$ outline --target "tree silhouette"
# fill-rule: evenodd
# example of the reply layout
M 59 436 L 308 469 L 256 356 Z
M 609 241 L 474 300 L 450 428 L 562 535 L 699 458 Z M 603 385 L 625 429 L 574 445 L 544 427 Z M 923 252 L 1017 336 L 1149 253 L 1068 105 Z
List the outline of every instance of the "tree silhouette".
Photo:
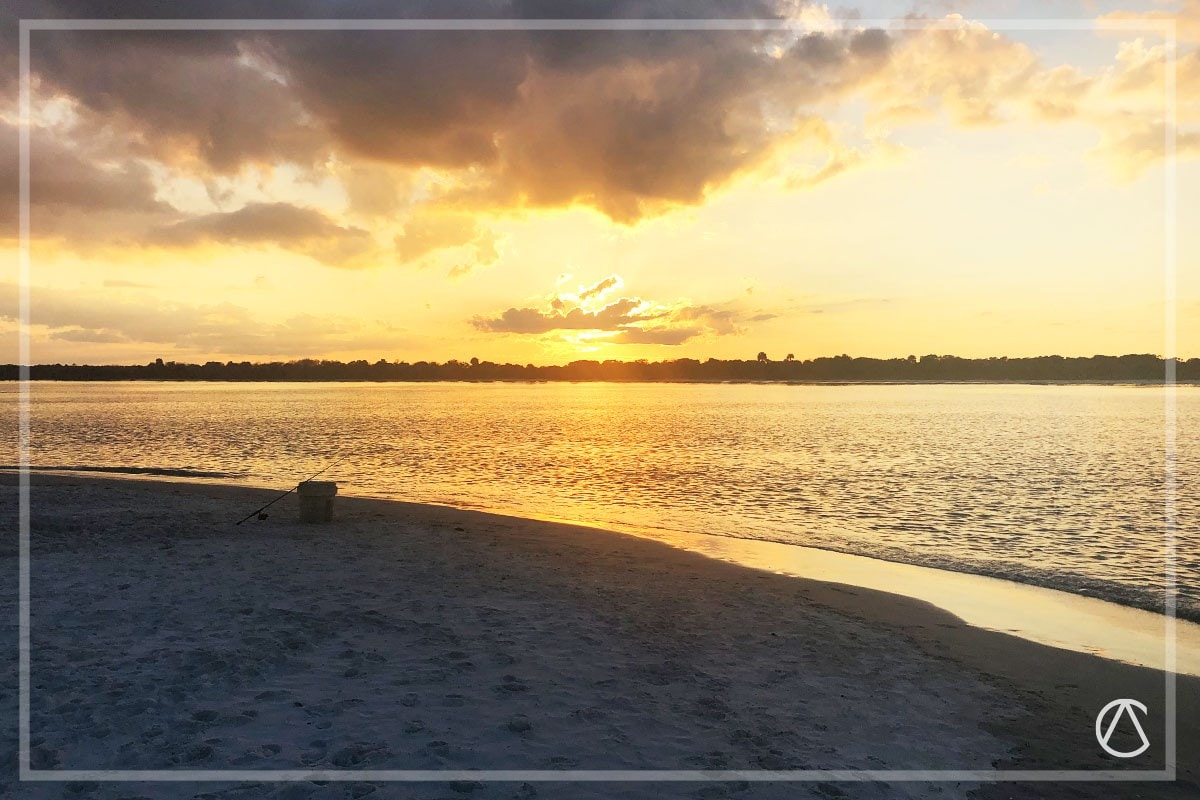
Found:
M 1129 354 L 1117 356 L 1067 357 L 1060 356 L 967 358 L 945 355 L 882 359 L 842 355 L 797 361 L 791 353 L 784 362 L 772 363 L 763 351 L 753 360 L 731 360 L 682 358 L 662 361 L 577 360 L 566 365 L 502 364 L 473 358 L 470 362 L 390 361 L 381 358 L 373 363 L 360 359 L 348 362 L 311 359 L 265 363 L 208 361 L 198 364 L 156 359 L 142 365 L 29 365 L 31 380 L 96 381 L 113 380 L 302 381 L 588 381 L 845 381 L 934 382 L 955 381 L 988 382 L 1143 382 L 1153 384 L 1164 382 L 1167 362 L 1155 354 Z M 1174 361 L 1177 380 L 1189 383 L 1200 382 L 1200 358 Z M 16 364 L 0 364 L 0 380 L 17 381 L 22 375 Z
M 788 353 L 785 357 L 784 361 L 788 362 L 792 362 L 796 359 L 793 353 Z

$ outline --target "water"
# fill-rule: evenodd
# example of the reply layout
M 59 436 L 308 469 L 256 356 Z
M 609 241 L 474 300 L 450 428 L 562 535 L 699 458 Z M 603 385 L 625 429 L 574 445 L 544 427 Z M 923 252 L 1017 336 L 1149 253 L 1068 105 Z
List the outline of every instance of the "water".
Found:
M 1161 611 L 1165 598 L 1164 390 L 1160 387 L 974 385 L 397 384 L 37 383 L 32 386 L 31 464 L 44 467 L 115 467 L 220 473 L 226 482 L 286 487 L 344 454 L 350 457 L 325 474 L 348 493 L 463 506 L 638 532 L 687 532 L 800 544 L 893 560 L 1013 579 Z M 1200 543 L 1196 491 L 1200 390 L 1183 386 L 1177 391 L 1178 571 L 1180 616 L 1200 620 Z M 5 421 L 15 439 L 16 386 L 7 384 Z

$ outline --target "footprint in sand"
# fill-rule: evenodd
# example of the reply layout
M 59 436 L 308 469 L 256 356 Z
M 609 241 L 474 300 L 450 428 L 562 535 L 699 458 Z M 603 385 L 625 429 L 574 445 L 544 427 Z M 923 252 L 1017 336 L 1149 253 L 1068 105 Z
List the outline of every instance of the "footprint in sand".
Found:
M 30 753 L 30 765 L 32 769 L 39 770 L 44 770 L 56 768 L 60 762 L 60 757 L 58 751 L 50 748 L 38 746 L 32 749 Z
M 177 756 L 171 760 L 178 762 L 182 761 L 186 763 L 194 763 L 206 760 L 213 754 L 213 747 L 203 744 L 199 745 L 194 745 L 186 750 L 181 756 Z
M 586 707 L 588 708 L 577 709 L 570 712 L 571 716 L 591 722 L 600 722 L 607 718 L 608 714 L 603 709 L 596 707 Z
M 513 675 L 504 675 L 502 679 L 504 682 L 494 687 L 497 692 L 523 692 L 528 690 L 528 686 Z
M 71 782 L 67 783 L 66 787 L 68 794 L 81 796 L 86 795 L 99 789 L 99 783 L 90 782 Z
M 505 726 L 511 732 L 520 734 L 530 731 L 532 727 L 532 723 L 526 715 L 522 714 L 517 714 L 509 719 Z
M 280 745 L 268 744 L 259 747 L 245 750 L 242 755 L 231 760 L 230 763 L 235 766 L 242 766 L 253 763 L 264 758 L 276 755 L 281 751 Z
M 300 762 L 305 766 L 314 766 L 326 757 L 326 751 L 323 747 L 322 749 L 312 749 L 304 751 L 300 754 Z
M 343 768 L 354 767 L 375 759 L 385 757 L 391 752 L 385 744 L 374 744 L 361 742 L 343 748 L 336 752 L 331 759 L 333 764 Z
M 148 743 L 154 739 L 163 735 L 164 731 L 162 727 L 158 725 L 155 725 L 141 734 L 141 739 L 143 743 Z

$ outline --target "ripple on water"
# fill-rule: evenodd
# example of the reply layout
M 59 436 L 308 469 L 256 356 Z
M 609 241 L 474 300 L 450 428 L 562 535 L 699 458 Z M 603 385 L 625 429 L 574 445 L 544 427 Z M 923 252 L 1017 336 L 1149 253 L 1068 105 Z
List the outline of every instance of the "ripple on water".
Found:
M 564 384 L 36 384 L 32 388 L 32 464 L 90 470 L 137 470 L 283 487 L 327 465 L 338 453 L 350 457 L 327 474 L 351 493 L 458 504 L 627 529 L 662 528 L 802 544 L 1037 583 L 1150 608 L 1162 608 L 1164 563 L 1163 392 L 1148 387 L 964 385 L 820 386 Z M 1200 473 L 1200 391 L 1183 386 L 1177 392 L 1178 568 L 1181 613 L 1200 619 L 1200 566 L 1190 554 L 1200 551 L 1200 492 L 1186 491 Z M 9 412 L 0 422 L 14 438 L 17 415 Z M 0 398 L 15 408 L 16 394 Z

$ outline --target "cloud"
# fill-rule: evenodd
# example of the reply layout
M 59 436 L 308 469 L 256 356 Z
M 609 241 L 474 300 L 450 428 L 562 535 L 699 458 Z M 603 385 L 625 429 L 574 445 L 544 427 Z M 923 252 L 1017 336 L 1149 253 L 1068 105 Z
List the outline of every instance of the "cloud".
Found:
M 340 184 L 346 207 L 331 202 L 326 211 L 395 241 L 398 261 L 410 264 L 441 248 L 474 247 L 474 257 L 447 267 L 456 276 L 496 260 L 495 240 L 469 222 L 435 217 L 584 205 L 625 224 L 697 203 L 746 174 L 766 174 L 793 149 L 807 142 L 824 149 L 827 161 L 786 181 L 791 187 L 813 187 L 896 153 L 886 135 L 832 138 L 815 123 L 853 99 L 865 105 L 869 126 L 899 126 L 942 117 L 961 127 L 995 126 L 1014 119 L 1087 122 L 1109 143 L 1122 138 L 1111 126 L 1138 114 L 1138 127 L 1155 121 L 1148 99 L 1160 97 L 1162 51 L 1130 41 L 1107 71 L 1046 64 L 1029 46 L 953 14 L 950 29 L 773 31 L 477 32 L 324 31 L 320 32 L 64 31 L 37 33 L 32 64 L 39 103 L 70 109 L 71 125 L 48 132 L 34 166 L 38 229 L 87 240 L 105 235 L 131 240 L 185 216 L 163 202 L 155 170 L 213 186 L 286 166 L 317 183 L 327 178 Z M 499 18 L 581 17 L 800 18 L 820 26 L 830 15 L 822 6 L 788 0 L 546 3 L 542 0 L 492 0 L 486 10 Z M 25 0 L 21 17 L 174 17 L 164 6 L 143 0 L 117 5 L 105 0 Z M 279 14 L 333 18 L 426 13 L 425 6 L 310 0 Z M 341 225 L 341 232 L 298 240 L 300 250 L 336 267 L 360 262 L 361 229 Z M 1189 97 L 1200 96 L 1200 57 L 1193 51 L 1180 56 L 1181 120 L 1200 118 Z M 230 0 L 218 0 L 191 11 L 201 17 L 240 16 L 244 10 Z M 479 15 L 479 3 L 449 3 L 437 6 L 439 17 Z M 1200 3 L 1187 0 L 1180 29 L 1191 31 Z M 273 205 L 282 197 L 238 196 L 235 203 Z M 1098 151 L 1126 159 L 1124 148 L 1103 144 Z M 1142 169 L 1154 161 L 1134 157 L 1125 166 Z M 401 239 L 391 220 L 409 218 Z M 0 61 L 12 64 L 11 35 Z M 0 211 L 10 220 L 15 208 L 10 198 Z
M 892 50 L 885 69 L 879 73 L 868 92 L 873 102 L 875 119 L 897 121 L 944 111 L 954 123 L 965 126 L 995 125 L 1004 120 L 1002 109 L 1005 102 L 1022 94 L 1030 77 L 1038 71 L 1038 58 L 1029 48 L 958 15 L 949 15 L 952 27 L 914 30 L 903 36 Z
M 322 127 L 253 50 L 253 34 L 192 31 L 65 31 L 35 37 L 36 46 L 31 49 L 31 69 L 38 79 L 37 96 L 67 96 L 75 102 L 81 126 L 99 131 L 112 126 L 122 131 L 133 153 L 177 165 L 199 167 L 222 173 L 235 171 L 247 163 L 270 164 L 284 161 L 314 165 L 328 153 L 328 136 Z M 138 16 L 133 6 L 116 10 L 108 3 L 74 3 L 46 14 L 91 17 Z M 163 16 L 163 6 L 143 8 L 150 17 Z M 235 18 L 243 12 L 229 9 Z
M 33 130 L 30 137 L 30 179 L 31 235 L 40 238 L 63 235 L 90 240 L 107 235 L 98 220 L 120 218 L 125 228 L 135 221 L 144 224 L 161 223 L 179 216 L 170 205 L 158 200 L 150 172 L 140 161 L 108 160 L 106 151 L 92 152 L 63 141 L 51 131 Z M 6 189 L 0 196 L 0 238 L 17 236 L 19 166 L 17 128 L 13 125 L 0 122 L 0 182 Z
M 128 341 L 127 337 L 115 331 L 87 329 L 81 328 L 70 328 L 51 332 L 50 339 L 74 342 L 89 343 L 123 343 Z
M 674 316 L 676 320 L 700 323 L 703 327 L 718 335 L 727 335 L 745 332 L 739 325 L 741 318 L 741 313 L 732 309 L 717 309 L 710 306 L 685 306 L 676 310 Z
M 1015 119 L 1046 123 L 1083 122 L 1097 131 L 1100 141 L 1090 155 L 1099 157 L 1122 179 L 1133 177 L 1163 158 L 1163 146 L 1153 143 L 1155 127 L 1162 134 L 1166 46 L 1148 43 L 1142 35 L 1120 43 L 1112 64 L 1090 71 L 1066 63 L 1049 67 L 1026 45 L 956 15 L 949 16 L 950 28 L 909 31 L 895 40 L 887 66 L 872 77 L 863 90 L 870 100 L 869 122 L 897 126 L 934 119 L 941 113 L 959 127 L 995 126 Z M 1195 154 L 1196 125 L 1200 117 L 1200 50 L 1181 50 L 1176 60 L 1180 155 Z M 845 159 L 832 158 L 829 169 L 813 176 L 821 179 L 844 170 Z M 1200 3 L 1188 2 L 1185 14 L 1200 18 Z
M 499 151 L 492 181 L 465 197 L 473 200 L 537 206 L 591 205 L 617 221 L 628 222 L 678 206 L 699 204 L 713 190 L 767 163 L 781 149 L 808 133 L 796 123 L 804 106 L 833 99 L 880 67 L 881 60 L 854 49 L 857 33 L 808 35 L 772 54 L 772 38 L 762 33 L 688 32 L 686 41 L 663 34 L 661 48 L 638 50 L 636 60 L 620 51 L 619 36 L 606 64 L 594 53 L 586 69 L 573 63 L 570 71 L 535 62 L 522 88 L 523 112 L 498 134 Z
M 350 164 L 334 168 L 347 197 L 349 212 L 358 216 L 373 219 L 392 215 L 400 211 L 413 188 L 411 176 L 384 168 L 377 164 Z
M 310 355 L 314 353 L 394 347 L 397 336 L 368 328 L 358 321 L 339 317 L 298 314 L 279 322 L 264 321 L 259 313 L 231 303 L 193 304 L 177 302 L 148 303 L 117 300 L 110 294 L 34 287 L 31 291 L 31 323 L 36 331 L 46 330 L 46 338 L 77 343 L 163 345 L 210 356 L 224 354 L 265 357 Z M 18 301 L 16 284 L 0 284 L 0 320 L 14 320 Z
M 1154 22 L 1171 21 L 1175 22 L 1175 32 L 1177 40 L 1182 43 L 1200 43 L 1200 0 L 1177 0 L 1174 9 L 1160 9 L 1143 12 L 1119 11 L 1110 12 L 1100 17 L 1101 20 L 1125 21 L 1137 21 L 1141 20 Z
M 650 313 L 635 313 L 644 304 L 638 299 L 621 299 L 595 312 L 589 312 L 577 307 L 563 313 L 557 310 L 543 311 L 533 308 L 510 308 L 494 319 L 475 318 L 472 323 L 477 329 L 490 332 L 505 333 L 538 334 L 556 330 L 622 330 L 633 323 L 651 319 L 662 315 Z
M 907 149 L 881 138 L 870 138 L 860 147 L 849 146 L 841 141 L 828 123 L 818 118 L 811 118 L 806 125 L 811 132 L 812 145 L 808 148 L 820 151 L 824 158 L 824 163 L 801 171 L 795 170 L 786 175 L 785 184 L 788 188 L 813 188 L 850 170 L 856 169 L 870 163 L 896 160 L 906 153 Z
M 1049 122 L 1059 122 L 1073 119 L 1081 113 L 1081 108 L 1093 86 L 1093 80 L 1076 67 L 1068 65 L 1063 65 L 1038 73 L 1030 77 L 1027 102 L 1034 117 Z
M 1166 149 L 1166 125 L 1160 121 L 1148 121 L 1136 115 L 1121 115 L 1113 118 L 1097 146 L 1088 152 L 1088 156 L 1102 160 L 1120 180 L 1133 180 L 1147 168 L 1164 157 Z M 1176 131 L 1175 149 L 1178 156 L 1200 154 L 1200 131 Z
M 286 203 L 254 203 L 237 210 L 196 216 L 151 231 L 149 243 L 167 247 L 188 247 L 210 242 L 258 245 L 270 244 L 305 254 L 328 265 L 345 267 L 354 266 L 373 251 L 374 242 L 368 231 L 358 228 L 340 226 L 323 213 L 314 209 L 297 207 Z
M 635 328 L 623 329 L 608 341 L 618 344 L 643 344 L 674 346 L 680 345 L 704 333 L 704 329 L 697 327 L 674 328 L 666 327 L 656 327 L 654 328 Z
M 291 163 L 313 170 L 336 154 L 345 162 L 444 170 L 466 197 L 483 206 L 588 204 L 623 222 L 702 199 L 708 191 L 759 165 L 791 135 L 787 109 L 834 95 L 885 63 L 891 40 L 884 31 L 819 33 L 799 38 L 770 31 L 635 31 L 611 35 L 574 32 L 316 32 L 77 31 L 40 34 L 33 52 L 39 95 L 67 98 L 74 104 L 82 131 L 120 130 L 133 154 L 196 173 L 234 174 L 248 165 Z M 490 11 L 500 17 L 587 15 L 600 17 L 677 16 L 708 18 L 728 15 L 770 18 L 792 13 L 791 2 L 711 2 L 551 4 L 498 0 Z M 356 167 L 341 173 L 354 212 L 388 214 L 402 193 L 387 185 L 400 179 Z M 38 16 L 161 16 L 162 7 L 138 2 L 118 8 L 96 1 L 47 4 Z M 321 17 L 395 15 L 392 6 L 314 0 L 299 11 Z M 478 5 L 439 6 L 439 16 L 480 13 Z M 200 16 L 241 13 L 228 2 L 200 8 Z
M 476 329 L 491 333 L 538 335 L 567 331 L 585 331 L 605 334 L 603 341 L 614 344 L 646 344 L 675 346 L 703 335 L 721 336 L 745 333 L 744 323 L 765 321 L 775 317 L 770 313 L 749 314 L 737 308 L 693 304 L 684 300 L 667 303 L 650 302 L 637 297 L 620 298 L 595 310 L 589 310 L 582 305 L 624 284 L 620 276 L 612 275 L 580 291 L 578 295 L 552 295 L 544 308 L 528 307 L 512 307 L 495 317 L 476 317 L 470 321 Z
M 609 290 L 620 286 L 622 282 L 619 276 L 615 275 L 611 275 L 579 293 L 578 297 L 580 301 L 586 300 L 596 296 L 602 295 Z
M 404 225 L 403 233 L 395 237 L 394 244 L 398 260 L 403 263 L 414 263 L 439 250 L 470 246 L 475 250 L 473 262 L 456 268 L 463 274 L 477 266 L 492 264 L 499 258 L 494 234 L 480 225 L 474 217 L 463 213 L 423 211 L 413 215 Z

